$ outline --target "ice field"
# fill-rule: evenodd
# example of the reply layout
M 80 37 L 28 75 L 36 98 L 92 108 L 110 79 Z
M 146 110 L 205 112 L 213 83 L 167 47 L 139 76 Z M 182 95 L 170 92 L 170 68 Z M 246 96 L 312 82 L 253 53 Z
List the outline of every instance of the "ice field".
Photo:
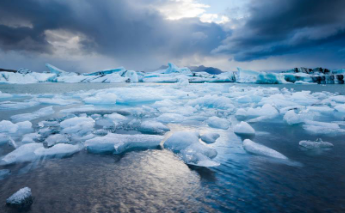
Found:
M 226 83 L 206 83 L 190 84 L 187 80 L 169 84 L 145 83 L 88 84 L 72 83 L 53 83 L 18 85 L 0 84 L 0 199 L 4 201 L 17 190 L 29 186 L 34 197 L 33 211 L 69 212 L 74 211 L 140 211 L 149 206 L 151 212 L 188 211 L 199 211 L 279 212 L 283 211 L 300 212 L 345 210 L 345 180 L 343 176 L 345 161 L 345 90 L 342 85 L 265 85 Z M 9 211 L 2 206 L 0 212 Z

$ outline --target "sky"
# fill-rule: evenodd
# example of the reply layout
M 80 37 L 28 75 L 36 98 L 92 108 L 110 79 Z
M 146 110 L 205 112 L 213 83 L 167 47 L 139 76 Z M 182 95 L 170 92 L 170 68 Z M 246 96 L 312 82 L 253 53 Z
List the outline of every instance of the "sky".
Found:
M 35 0 L 0 0 L 0 68 L 16 69 L 27 68 L 36 71 L 46 70 L 44 63 L 50 63 L 66 71 L 87 72 L 123 66 L 128 69 L 140 70 L 151 70 L 171 62 L 179 66 L 189 66 L 202 65 L 216 67 L 226 71 L 234 70 L 238 67 L 255 70 L 284 70 L 296 67 L 325 67 L 333 69 L 345 68 L 345 0 L 339 0 L 210 0 Z

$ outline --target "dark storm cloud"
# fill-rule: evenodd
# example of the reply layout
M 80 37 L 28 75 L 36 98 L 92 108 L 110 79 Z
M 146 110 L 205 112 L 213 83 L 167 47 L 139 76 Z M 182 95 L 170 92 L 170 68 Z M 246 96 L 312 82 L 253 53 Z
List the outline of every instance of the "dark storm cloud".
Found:
M 303 51 L 332 51 L 336 54 L 337 52 L 345 47 L 345 0 L 291 0 L 287 1 L 275 0 L 263 0 L 259 1 L 252 1 L 250 8 L 250 16 L 244 20 L 244 25 L 236 30 L 233 35 L 225 40 L 221 46 L 213 52 L 230 54 L 234 55 L 234 59 L 238 61 L 248 61 L 267 58 L 271 56 L 283 55 L 291 53 L 297 53 Z
M 209 52 L 220 44 L 221 40 L 225 38 L 226 34 L 219 25 L 206 23 L 202 23 L 197 19 L 188 19 L 177 21 L 168 21 L 155 10 L 146 3 L 154 1 L 115 0 L 115 1 L 108 0 L 98 1 L 88 0 L 84 1 L 80 0 L 71 1 L 25 0 L 18 1 L 8 0 L 2 0 L 0 3 L 0 48 L 4 50 L 20 50 L 50 53 L 52 52 L 53 47 L 47 40 L 47 36 L 45 32 L 48 30 L 63 30 L 73 34 L 83 34 L 82 47 L 85 52 L 96 52 L 102 54 L 119 58 L 144 57 L 159 55 L 176 56 L 183 56 L 191 54 L 209 54 Z M 30 27 L 20 23 L 28 22 L 32 25 Z M 20 26 L 14 26 L 13 23 Z

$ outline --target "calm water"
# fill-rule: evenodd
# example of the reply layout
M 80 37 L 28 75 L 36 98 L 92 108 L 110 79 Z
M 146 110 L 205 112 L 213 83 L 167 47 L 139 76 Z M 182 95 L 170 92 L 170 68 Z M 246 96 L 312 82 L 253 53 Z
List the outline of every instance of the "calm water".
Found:
M 0 212 L 16 212 L 4 206 L 6 198 L 22 187 L 27 186 L 31 188 L 34 196 L 34 203 L 28 212 L 170 212 L 345 212 L 345 140 L 343 136 L 327 136 L 322 137 L 324 141 L 331 141 L 336 148 L 320 153 L 307 152 L 298 146 L 298 142 L 303 139 L 315 140 L 315 136 L 304 133 L 301 126 L 290 126 L 277 122 L 260 122 L 252 125 L 257 132 L 254 140 L 283 153 L 292 161 L 286 164 L 263 157 L 248 154 L 243 150 L 241 138 L 225 130 L 215 130 L 222 135 L 213 146 L 218 152 L 216 159 L 222 165 L 215 168 L 202 168 L 187 166 L 172 153 L 166 150 L 160 149 L 128 152 L 121 155 L 101 155 L 89 154 L 85 151 L 80 152 L 68 158 L 60 159 L 52 159 L 31 163 L 17 164 L 0 168 L 9 168 L 12 172 L 11 176 L 0 181 Z M 39 85 L 0 85 L 0 91 L 10 93 L 57 93 L 93 89 L 99 89 L 125 85 L 109 84 L 41 84 Z M 344 93 L 345 87 L 341 85 L 274 85 L 274 87 L 292 87 L 296 90 L 326 91 Z M 185 129 L 191 130 L 206 131 L 203 127 L 197 125 L 187 126 L 175 124 L 169 126 L 172 132 Z M 0 149 L 0 156 L 9 148 L 3 145 Z

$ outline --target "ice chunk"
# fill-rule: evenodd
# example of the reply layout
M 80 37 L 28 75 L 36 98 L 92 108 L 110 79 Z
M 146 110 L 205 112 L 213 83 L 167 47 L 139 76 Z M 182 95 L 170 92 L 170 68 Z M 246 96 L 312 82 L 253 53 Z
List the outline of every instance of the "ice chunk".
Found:
M 211 160 L 217 156 L 217 151 L 199 142 L 199 134 L 194 132 L 175 132 L 172 136 L 167 139 L 164 144 L 164 147 L 178 154 L 184 162 L 188 164 L 193 165 L 204 167 L 204 166 L 208 167 L 217 166 L 220 164 Z
M 173 113 L 165 113 L 161 115 L 156 119 L 159 121 L 165 123 L 179 123 L 184 121 L 185 119 L 185 117 L 179 114 Z
M 29 187 L 25 187 L 21 189 L 20 189 L 6 200 L 6 205 L 17 208 L 28 208 L 33 202 L 32 193 L 30 188 Z
M 234 130 L 234 131 L 236 134 L 251 135 L 255 134 L 255 130 L 247 123 L 243 121 L 242 120 L 239 124 L 235 125 Z
M 37 159 L 37 157 L 34 152 L 37 149 L 43 147 L 43 144 L 39 143 L 28 143 L 30 144 L 25 144 L 21 146 L 13 151 L 9 153 L 2 158 L 2 160 L 4 163 L 5 164 L 9 164 L 21 162 L 32 161 L 36 159 Z
M 345 113 L 345 104 L 343 104 L 339 105 L 341 104 L 337 105 L 333 108 L 336 108 L 334 109 L 341 113 Z
M 271 105 L 269 104 L 265 104 L 261 107 L 253 108 L 248 108 L 246 112 L 246 115 L 249 116 L 262 116 L 273 117 L 278 115 L 279 114 L 277 109 Z
M 127 117 L 124 116 L 120 114 L 116 113 L 111 113 L 113 114 L 108 114 L 103 117 L 105 117 L 110 119 L 116 123 L 124 122 L 128 120 Z
M 139 130 L 140 132 L 148 134 L 163 134 L 168 131 L 170 131 L 170 129 L 165 125 L 159 122 L 155 121 L 145 121 L 141 123 Z
M 4 133 L 0 133 L 0 145 L 7 143 L 9 141 L 9 137 L 8 134 Z
M 260 144 L 256 143 L 249 139 L 245 139 L 243 142 L 243 146 L 246 151 L 253 154 L 265 156 L 275 158 L 286 160 L 288 159 L 287 157 L 280 153 L 272 149 Z
M 11 174 L 11 171 L 8 169 L 1 169 L 0 172 L 0 180 L 4 179 L 5 178 Z
M 316 134 L 321 135 L 321 134 L 328 135 L 332 135 L 345 134 L 345 130 L 340 128 L 340 126 L 339 125 L 335 123 L 331 123 L 314 121 L 306 121 L 303 127 L 305 130 L 312 134 Z
M 228 98 L 223 96 L 209 95 L 205 95 L 207 96 L 202 97 L 189 101 L 189 105 L 195 106 L 198 105 L 204 107 L 211 108 L 224 109 L 228 110 L 232 110 L 234 109 L 234 105 L 232 103 L 231 99 Z
M 4 101 L 5 102 L 0 102 L 0 110 L 15 110 L 28 108 L 33 107 L 39 105 L 39 102 L 33 101 L 18 102 Z
M 206 143 L 210 144 L 215 142 L 220 136 L 218 133 L 208 133 L 204 134 L 200 136 L 201 140 L 205 142 Z
M 33 100 L 39 102 L 42 104 L 61 105 L 67 105 L 80 103 L 80 102 L 76 100 L 72 100 L 56 97 L 52 97 L 54 98 L 37 98 Z
M 30 134 L 25 134 L 22 139 L 21 141 L 23 144 L 26 143 L 33 143 L 41 137 L 40 134 L 36 133 L 28 133 Z
M 81 149 L 80 145 L 65 144 L 60 143 L 62 144 L 57 144 L 50 148 L 46 148 L 42 147 L 35 150 L 34 153 L 37 157 L 55 157 L 60 158 L 69 156 L 74 154 L 75 153 L 80 151 Z
M 287 122 L 287 124 L 291 125 L 303 123 L 308 120 L 312 120 L 313 118 L 313 116 L 309 114 L 303 113 L 296 114 L 294 110 L 291 110 L 286 112 L 283 119 Z
M 53 114 L 54 114 L 54 110 L 53 110 L 52 106 L 48 106 L 40 109 L 34 112 L 30 113 L 19 114 L 12 116 L 11 115 L 11 120 L 14 122 L 26 121 L 30 121 L 41 117 L 47 116 Z
M 108 152 L 112 152 L 115 154 L 119 154 L 126 151 L 130 149 L 153 148 L 158 147 L 163 139 L 163 136 L 151 135 L 129 135 L 109 133 L 103 137 L 96 137 L 85 142 L 85 146 L 89 152 L 98 153 Z
M 15 133 L 18 129 L 18 125 L 14 124 L 10 121 L 6 120 L 2 120 L 0 123 L 0 132 L 11 133 Z
M 213 116 L 206 120 L 206 122 L 210 127 L 222 129 L 228 129 L 230 125 L 230 122 L 227 120 L 223 118 L 218 118 L 220 117 Z
M 315 149 L 332 148 L 334 145 L 333 144 L 329 142 L 325 142 L 320 138 L 319 138 L 315 141 L 303 140 L 299 142 L 299 145 L 307 149 Z
M 6 93 L 2 93 L 0 90 L 0 99 L 10 98 L 14 96 L 13 95 Z
M 89 132 L 93 129 L 95 122 L 92 118 L 88 117 L 75 117 L 73 118 L 67 119 L 63 121 L 60 123 L 60 127 L 64 130 L 60 131 L 63 133 L 70 133 L 68 134 L 77 133 L 81 135 Z
M 47 145 L 49 147 L 59 143 L 69 143 L 70 141 L 67 136 L 68 135 L 62 134 L 53 134 L 55 135 L 50 135 L 45 141 L 45 142 Z
M 96 105 L 98 104 L 102 105 L 107 104 L 116 104 L 117 97 L 116 94 L 115 94 L 108 92 L 99 92 L 92 96 L 84 98 L 84 102 L 88 104 L 92 104 Z

